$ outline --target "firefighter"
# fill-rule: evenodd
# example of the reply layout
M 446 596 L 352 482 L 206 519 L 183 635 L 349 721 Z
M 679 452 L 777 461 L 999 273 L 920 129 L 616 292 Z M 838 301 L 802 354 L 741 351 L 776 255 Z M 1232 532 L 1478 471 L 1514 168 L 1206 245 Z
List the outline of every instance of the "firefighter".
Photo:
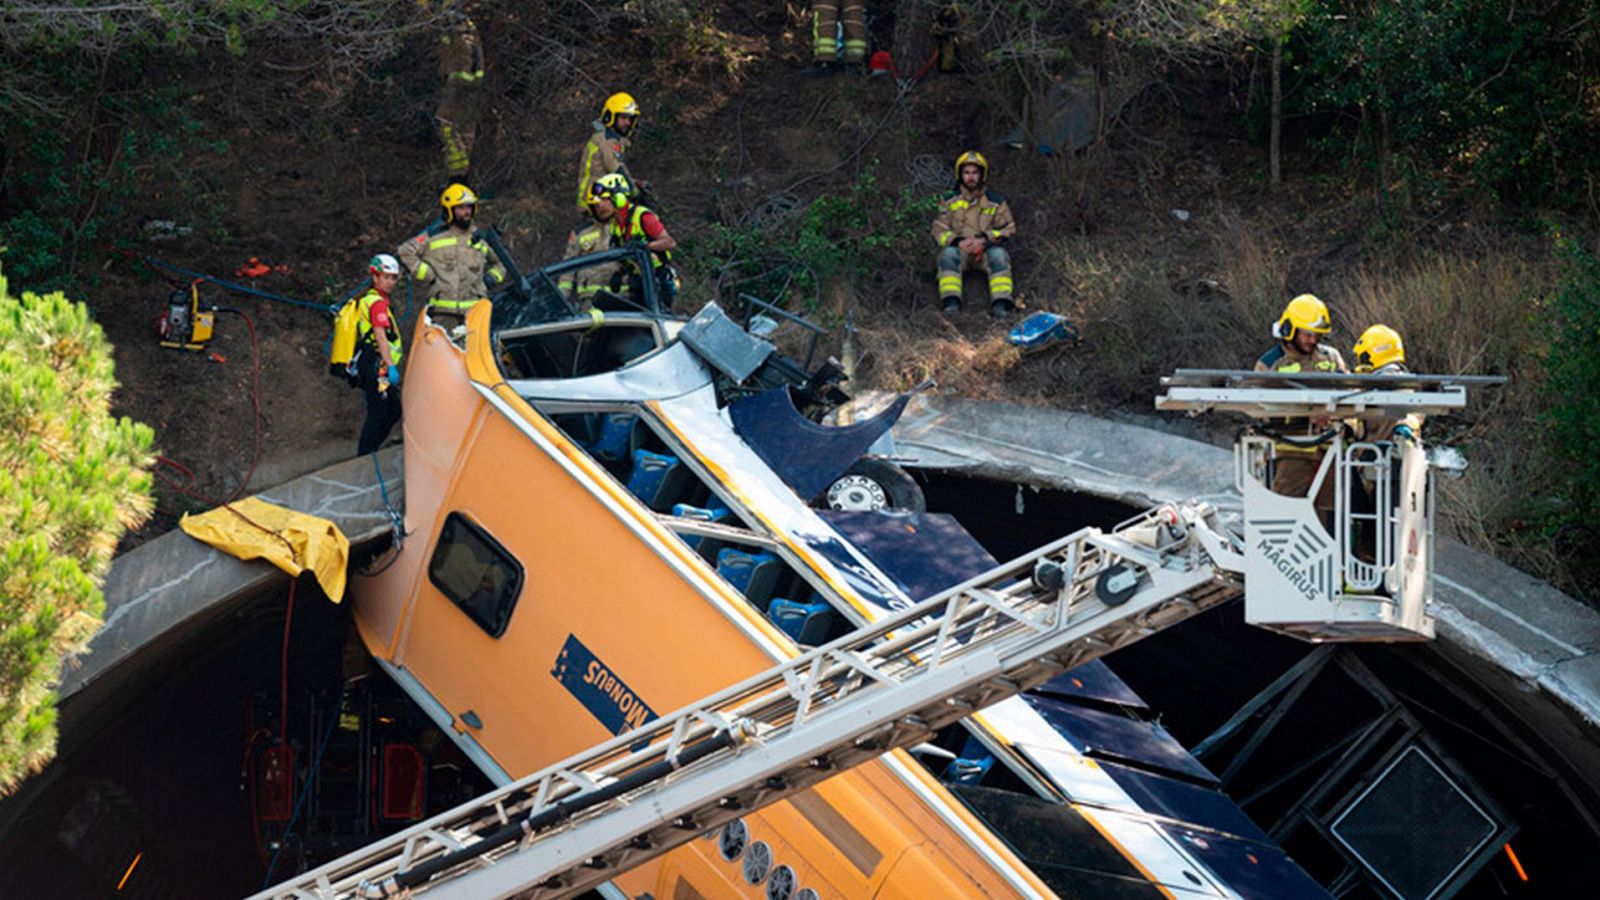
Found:
M 943 310 L 947 315 L 959 311 L 962 299 L 962 276 L 969 268 L 978 267 L 988 273 L 991 314 L 1002 318 L 1013 309 L 1013 281 L 1009 256 L 1004 245 L 1017 231 L 1009 205 L 1002 196 L 987 188 L 988 164 L 984 156 L 976 151 L 968 151 L 957 157 L 954 167 L 958 184 L 957 190 L 942 201 L 932 227 L 932 238 L 941 249 L 938 258 L 938 285 Z
M 859 65 L 864 61 L 868 44 L 864 10 L 864 0 L 813 0 L 811 5 L 814 66 L 829 68 L 836 62 Z M 841 46 L 839 35 L 841 19 L 843 38 Z
M 663 307 L 669 307 L 678 290 L 677 274 L 671 263 L 671 251 L 676 248 L 676 242 L 656 214 L 642 203 L 632 202 L 632 184 L 622 173 L 613 173 L 599 177 L 591 186 L 595 218 L 606 223 L 611 246 L 623 246 L 639 241 L 651 254 L 653 275 L 659 288 Z M 620 288 L 623 274 L 620 270 L 611 280 Z M 638 272 L 632 272 L 629 280 L 639 277 Z M 630 289 L 636 299 L 638 291 Z
M 1321 343 L 1321 336 L 1331 332 L 1331 320 L 1326 305 L 1313 294 L 1296 295 L 1287 305 L 1271 332 L 1278 342 L 1257 360 L 1254 367 L 1256 371 L 1293 372 L 1349 372 L 1344 360 L 1337 349 Z M 1325 443 L 1313 443 L 1311 439 L 1326 432 L 1332 421 L 1326 417 L 1280 419 L 1273 425 L 1281 439 L 1274 442 L 1274 464 L 1271 490 L 1289 496 L 1306 496 L 1325 454 Z M 1334 478 L 1331 472 L 1324 480 L 1313 502 L 1317 510 L 1325 515 L 1330 514 L 1334 504 Z
M 631 136 L 640 118 L 640 108 L 632 96 L 626 93 L 615 93 L 605 100 L 599 119 L 592 123 L 593 131 L 582 152 L 577 199 L 577 207 L 587 210 L 591 196 L 590 186 L 600 177 L 615 173 L 627 176 L 631 185 L 633 180 L 624 161 L 631 142 Z
M 398 250 L 398 255 L 413 279 L 426 291 L 428 318 L 448 329 L 462 324 L 468 309 L 486 294 L 486 287 L 501 285 L 505 277 L 504 270 L 486 243 L 474 234 L 473 225 L 477 197 L 468 187 L 458 183 L 446 187 L 439 200 L 446 227 L 436 234 L 425 231 L 404 242 Z
M 481 112 L 484 65 L 479 37 L 473 21 L 462 10 L 451 8 L 447 14 L 448 28 L 441 38 L 437 50 L 438 72 L 441 84 L 434 120 L 443 146 L 448 181 L 459 183 L 469 182 L 470 158 Z
M 399 261 L 389 253 L 379 253 L 369 261 L 371 285 L 357 301 L 358 309 L 356 332 L 357 364 L 357 384 L 364 392 L 366 416 L 358 441 L 358 455 L 365 455 L 378 449 L 401 416 L 400 384 L 401 376 L 398 364 L 404 354 L 399 326 L 391 307 L 391 297 L 401 273 Z
M 1408 375 L 1403 342 L 1396 330 L 1384 324 L 1374 324 L 1364 331 L 1353 346 L 1355 372 L 1388 375 Z M 1397 418 L 1380 414 L 1363 415 L 1348 422 L 1356 441 L 1378 444 L 1391 441 L 1394 445 L 1419 442 L 1423 419 L 1422 414 L 1413 412 Z M 1360 477 L 1352 486 L 1351 499 L 1358 513 L 1369 514 L 1376 510 L 1377 486 L 1374 469 L 1362 468 Z M 1370 563 L 1375 558 L 1376 540 L 1371 523 L 1364 518 L 1357 520 L 1355 551 L 1358 558 Z M 1399 473 L 1397 457 L 1390 455 L 1392 467 L 1390 471 L 1391 502 L 1399 503 Z M 1370 462 L 1375 457 L 1369 452 L 1363 459 Z
M 617 267 L 613 262 L 564 272 L 558 278 L 558 288 L 564 295 L 578 304 L 581 309 L 591 306 L 596 291 L 607 284 Z M 590 217 L 588 222 L 579 225 L 569 233 L 562 260 L 610 249 L 611 233 L 608 220 L 601 220 L 592 194 L 586 207 Z
M 1391 375 L 1410 374 L 1406 366 L 1403 341 L 1396 330 L 1384 324 L 1374 324 L 1363 332 L 1353 347 L 1356 372 Z M 1358 439 L 1370 442 L 1391 441 L 1414 441 L 1419 439 L 1423 417 L 1418 413 L 1410 413 L 1400 418 L 1370 415 L 1355 419 L 1352 424 Z

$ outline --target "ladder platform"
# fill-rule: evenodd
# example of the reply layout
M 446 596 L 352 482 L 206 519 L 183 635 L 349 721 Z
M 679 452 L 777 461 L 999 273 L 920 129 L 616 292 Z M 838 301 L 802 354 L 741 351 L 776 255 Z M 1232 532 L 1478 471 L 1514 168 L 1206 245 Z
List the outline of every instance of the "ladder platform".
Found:
M 1247 370 L 1179 369 L 1160 380 L 1165 391 L 1155 399 L 1157 410 L 1185 411 L 1193 415 L 1215 411 L 1231 411 L 1257 418 L 1318 415 L 1351 415 L 1384 411 L 1431 414 L 1462 410 L 1467 404 L 1467 388 L 1504 384 L 1504 376 L 1468 376 L 1401 373 L 1397 374 L 1314 372 L 1262 372 Z

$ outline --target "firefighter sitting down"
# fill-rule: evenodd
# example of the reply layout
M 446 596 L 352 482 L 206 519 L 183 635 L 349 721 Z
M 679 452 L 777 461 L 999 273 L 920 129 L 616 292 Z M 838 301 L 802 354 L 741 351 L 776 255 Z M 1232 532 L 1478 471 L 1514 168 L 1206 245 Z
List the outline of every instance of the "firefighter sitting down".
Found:
M 1017 231 L 1010 208 L 1004 198 L 987 187 L 988 164 L 983 154 L 968 150 L 955 160 L 958 189 L 942 201 L 932 227 L 932 237 L 941 248 L 938 258 L 938 285 L 943 311 L 950 315 L 960 309 L 962 298 L 962 276 L 965 271 L 975 267 L 987 272 L 991 314 L 1002 318 L 1013 309 L 1013 284 L 1010 260 L 1004 245 Z

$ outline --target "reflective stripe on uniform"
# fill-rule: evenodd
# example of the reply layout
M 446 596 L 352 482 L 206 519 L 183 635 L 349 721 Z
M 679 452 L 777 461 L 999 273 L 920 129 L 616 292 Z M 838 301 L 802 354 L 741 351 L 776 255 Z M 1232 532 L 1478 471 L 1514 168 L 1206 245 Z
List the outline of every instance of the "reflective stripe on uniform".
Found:
M 589 189 L 591 184 L 594 157 L 599 148 L 592 139 L 585 147 L 580 183 L 578 201 L 580 207 L 587 207 Z
M 420 261 L 414 274 L 414 278 L 419 281 L 424 281 L 429 277 L 430 269 L 427 261 Z
M 475 298 L 464 300 L 448 300 L 440 298 L 435 298 L 429 302 L 429 307 L 447 311 L 463 311 L 469 309 L 483 298 Z
M 939 288 L 940 296 L 960 296 L 962 287 L 962 278 L 959 274 L 942 276 L 938 280 Z
M 991 275 L 989 282 L 991 295 L 1002 295 L 1009 296 L 1013 289 L 1013 282 L 1011 277 L 1004 275 Z
M 954 237 L 954 232 L 950 230 L 944 230 L 936 239 L 937 243 L 942 247 L 949 244 L 950 239 Z
M 454 246 L 459 243 L 459 237 L 452 235 L 448 235 L 435 238 L 428 243 L 428 249 L 433 250 Z

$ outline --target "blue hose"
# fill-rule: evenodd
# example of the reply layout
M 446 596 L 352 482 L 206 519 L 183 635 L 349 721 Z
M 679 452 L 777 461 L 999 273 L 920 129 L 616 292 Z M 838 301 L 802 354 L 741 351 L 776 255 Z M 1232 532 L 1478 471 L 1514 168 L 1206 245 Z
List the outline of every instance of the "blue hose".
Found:
M 302 808 L 320 774 L 320 766 L 323 755 L 339 720 L 344 698 L 344 690 L 342 686 L 339 700 L 335 703 L 328 727 L 313 761 L 311 769 L 277 847 L 267 869 L 261 887 L 263 891 L 270 885 L 275 867 L 291 833 Z
M 147 256 L 140 258 L 148 265 L 217 285 L 226 289 L 261 298 L 305 308 L 315 309 L 330 314 L 334 313 L 342 303 L 332 305 L 297 299 L 261 290 L 172 264 L 154 257 Z

